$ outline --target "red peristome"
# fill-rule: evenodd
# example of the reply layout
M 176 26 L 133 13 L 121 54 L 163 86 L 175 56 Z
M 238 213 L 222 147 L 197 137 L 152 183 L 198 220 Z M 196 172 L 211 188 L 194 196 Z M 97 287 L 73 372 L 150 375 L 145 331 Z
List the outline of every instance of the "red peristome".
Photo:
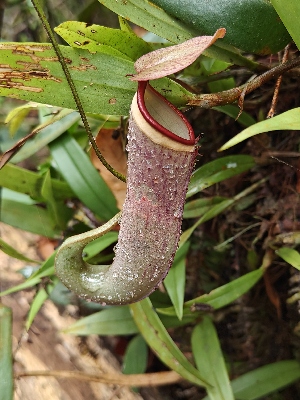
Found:
M 151 126 L 162 134 L 180 143 L 190 145 L 194 145 L 196 140 L 193 129 L 188 121 L 182 113 L 171 103 L 167 100 L 159 93 L 146 81 L 139 81 L 138 83 L 137 100 L 138 106 L 141 113 L 145 119 Z M 178 136 L 157 122 L 150 114 L 145 104 L 145 99 L 144 99 L 146 88 L 151 90 L 169 106 L 180 118 L 180 119 L 184 121 L 187 128 L 189 132 L 189 140 Z

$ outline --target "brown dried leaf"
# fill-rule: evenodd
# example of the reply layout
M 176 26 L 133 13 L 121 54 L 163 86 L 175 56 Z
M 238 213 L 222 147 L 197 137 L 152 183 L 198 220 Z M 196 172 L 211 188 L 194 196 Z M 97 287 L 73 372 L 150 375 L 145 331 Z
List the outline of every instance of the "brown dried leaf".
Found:
M 96 143 L 102 154 L 109 164 L 116 170 L 126 176 L 127 168 L 127 158 L 123 148 L 122 138 L 118 137 L 116 140 L 113 136 L 113 129 L 101 129 L 96 139 Z M 91 159 L 93 164 L 99 171 L 102 177 L 113 193 L 116 198 L 118 208 L 121 209 L 125 200 L 126 192 L 126 183 L 122 182 L 108 171 L 103 165 L 98 158 L 93 150 L 91 150 Z
M 184 69 L 195 61 L 205 49 L 212 45 L 218 38 L 223 38 L 226 32 L 226 28 L 219 28 L 213 36 L 201 36 L 190 39 L 181 44 L 160 49 L 149 53 L 139 58 L 134 64 L 135 68 L 138 73 L 129 79 L 136 81 L 143 81 L 161 78 Z
M 0 169 L 2 169 L 9 161 L 22 147 L 26 142 L 28 140 L 34 137 L 40 130 L 39 128 L 39 130 L 35 130 L 33 131 L 25 137 L 19 140 L 18 142 L 5 152 L 3 154 L 0 158 Z

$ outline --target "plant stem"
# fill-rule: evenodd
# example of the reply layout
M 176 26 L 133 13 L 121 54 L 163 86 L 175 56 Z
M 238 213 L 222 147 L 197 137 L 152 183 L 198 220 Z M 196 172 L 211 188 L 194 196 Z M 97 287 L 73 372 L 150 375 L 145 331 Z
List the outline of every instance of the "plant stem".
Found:
M 92 381 L 115 385 L 139 387 L 154 386 L 159 386 L 177 383 L 183 378 L 180 375 L 174 371 L 169 371 L 153 373 L 139 374 L 133 374 L 127 375 L 119 373 L 93 374 L 87 374 L 81 371 L 51 370 L 53 371 L 26 371 L 15 374 L 16 379 L 23 377 L 29 377 L 33 376 L 62 378 L 77 379 L 85 381 Z
M 211 108 L 217 106 L 225 105 L 233 102 L 238 99 L 241 95 L 245 95 L 253 91 L 271 79 L 276 78 L 286 72 L 296 67 L 300 66 L 300 56 L 294 59 L 281 64 L 255 78 L 251 81 L 245 84 L 235 88 L 217 93 L 196 95 L 189 99 L 188 105 L 197 106 L 203 108 Z
M 276 107 L 278 102 L 279 91 L 282 80 L 282 75 L 280 75 L 277 79 L 277 81 L 275 85 L 273 97 L 271 105 L 271 107 L 268 113 L 267 118 L 271 118 L 275 115 L 276 111 Z M 285 48 L 282 60 L 281 62 L 283 63 L 287 61 L 289 52 L 290 44 L 288 44 Z
M 98 148 L 95 140 L 92 133 L 86 116 L 79 96 L 74 83 L 59 46 L 54 35 L 50 26 L 47 20 L 44 12 L 38 0 L 32 0 L 33 5 L 48 35 L 50 41 L 57 56 L 67 80 L 75 102 L 81 117 L 82 121 L 90 142 L 96 154 L 99 159 L 108 170 L 115 176 L 122 181 L 126 182 L 126 177 L 122 174 L 116 171 L 105 159 Z

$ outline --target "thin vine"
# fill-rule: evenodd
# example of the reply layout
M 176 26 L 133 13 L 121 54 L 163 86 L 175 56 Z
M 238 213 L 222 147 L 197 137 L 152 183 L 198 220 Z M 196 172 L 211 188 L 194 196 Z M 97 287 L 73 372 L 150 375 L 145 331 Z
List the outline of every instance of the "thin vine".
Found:
M 32 0 L 33 5 L 46 31 L 50 41 L 57 56 L 62 68 L 72 93 L 75 102 L 81 117 L 82 121 L 90 142 L 97 156 L 104 166 L 115 176 L 122 181 L 126 183 L 126 177 L 122 174 L 115 170 L 106 160 L 103 156 L 98 147 L 92 133 L 86 116 L 79 96 L 75 85 L 70 73 L 58 44 L 50 26 L 47 20 L 44 12 L 38 0 Z

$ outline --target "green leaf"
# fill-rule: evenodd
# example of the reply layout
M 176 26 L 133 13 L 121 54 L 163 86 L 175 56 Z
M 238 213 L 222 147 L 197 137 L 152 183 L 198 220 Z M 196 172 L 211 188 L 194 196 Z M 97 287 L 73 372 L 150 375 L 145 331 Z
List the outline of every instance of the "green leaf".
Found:
M 14 293 L 18 291 L 32 287 L 40 283 L 43 277 L 50 277 L 55 274 L 54 273 L 54 260 L 56 252 L 54 252 L 41 266 L 37 271 L 33 274 L 24 282 L 20 284 L 10 288 L 6 291 L 0 292 L 0 296 L 3 296 L 9 294 Z
M 123 374 L 141 374 L 145 372 L 147 367 L 148 355 L 148 348 L 146 343 L 144 339 L 141 335 L 136 335 L 130 342 L 126 349 L 123 364 Z
M 300 253 L 294 249 L 286 247 L 281 247 L 281 248 L 275 251 L 277 255 L 281 257 L 284 260 L 295 268 L 299 270 L 300 270 Z
M 250 272 L 235 280 L 213 290 L 209 294 L 205 294 L 199 297 L 189 301 L 184 304 L 184 308 L 190 308 L 194 304 L 201 303 L 205 303 L 210 305 L 215 309 L 221 308 L 231 303 L 240 297 L 248 291 L 260 280 L 264 273 L 264 269 L 260 268 L 256 270 L 251 272 Z
M 190 244 L 191 243 L 187 242 L 177 250 L 173 264 L 164 281 L 164 285 L 169 295 L 176 312 L 177 318 L 181 321 L 183 313 L 183 307 L 185 288 L 185 270 L 186 256 L 189 249 Z
M 150 2 L 145 0 L 127 0 L 126 2 L 118 1 L 113 2 L 110 0 L 99 0 L 100 3 L 119 15 L 144 28 L 148 31 L 152 32 L 174 43 L 179 43 L 187 40 L 195 36 L 194 31 L 190 29 L 172 17 L 170 17 L 167 13 Z
M 89 50 L 91 53 L 98 52 L 105 52 L 114 56 L 124 58 L 135 61 L 136 59 L 153 50 L 150 44 L 141 39 L 132 30 L 131 32 L 100 26 L 94 24 L 90 25 L 83 22 L 73 21 L 68 21 L 59 25 L 55 30 L 70 46 Z
M 300 49 L 300 37 L 299 22 L 298 17 L 300 14 L 300 4 L 298 0 L 285 0 L 284 2 L 281 0 L 271 0 L 271 2 L 292 38 L 299 49 Z
M 49 169 L 44 176 L 43 183 L 41 189 L 41 194 L 45 200 L 46 205 L 53 222 L 57 228 L 64 229 L 66 226 L 73 212 L 65 206 L 62 202 L 56 202 L 54 197 L 54 193 L 50 173 Z
M 88 261 L 95 256 L 101 252 L 113 243 L 117 241 L 118 237 L 118 233 L 113 231 L 109 231 L 111 232 L 108 232 L 103 236 L 91 242 L 85 247 L 84 252 L 84 261 Z
M 247 128 L 231 139 L 221 147 L 218 151 L 222 151 L 227 149 L 243 141 L 260 133 L 271 131 L 282 130 L 300 130 L 300 108 L 296 108 L 285 112 L 279 115 L 274 117 L 257 123 Z
M 213 206 L 218 204 L 222 202 L 227 199 L 225 197 L 215 196 L 216 197 L 206 198 L 202 198 L 190 201 L 185 204 L 184 209 L 183 218 L 193 218 L 202 216 L 212 208 Z
M 131 304 L 130 307 L 134 320 L 138 328 L 145 340 L 161 361 L 173 370 L 180 374 L 184 378 L 197 385 L 206 387 L 210 384 L 202 378 L 202 375 L 196 370 L 179 349 L 166 330 L 153 308 L 149 297 L 137 303 Z
M 40 261 L 34 260 L 24 256 L 23 254 L 19 253 L 16 249 L 12 247 L 8 244 L 2 239 L 0 237 L 0 250 L 2 251 L 11 257 L 15 258 L 19 260 L 24 261 L 31 263 L 40 263 Z
M 160 319 L 166 329 L 179 327 L 191 324 L 197 317 L 196 315 L 191 315 L 183 316 L 181 320 L 180 321 L 174 311 L 174 315 L 168 316 L 170 315 L 162 315 L 161 314 Z
M 156 6 L 153 1 L 143 0 L 132 0 L 120 1 L 100 0 L 98 1 L 117 14 L 146 29 L 147 31 L 152 32 L 160 37 L 164 38 L 173 43 L 181 43 L 193 37 L 200 36 L 190 25 L 190 21 L 188 21 L 188 26 L 182 23 L 169 15 L 162 9 Z M 245 57 L 241 56 L 239 52 L 234 48 L 225 44 L 220 45 L 213 45 L 203 53 L 207 56 L 221 60 L 225 62 L 232 63 L 254 69 L 258 66 L 258 64 Z M 223 26 L 219 25 L 213 32 Z
M 187 198 L 188 198 L 210 186 L 214 184 L 222 181 L 246 171 L 253 167 L 255 164 L 253 157 L 246 155 L 232 155 L 230 156 L 222 157 L 207 163 L 193 172 L 188 188 L 187 194 Z
M 251 272 L 250 272 L 239 278 L 235 280 L 217 288 L 213 290 L 208 294 L 201 295 L 201 296 L 188 301 L 184 303 L 183 312 L 184 316 L 185 315 L 191 314 L 191 307 L 196 304 L 202 304 L 200 303 L 208 304 L 215 309 L 221 308 L 229 304 L 237 299 L 252 288 L 261 278 L 263 275 L 264 271 L 263 267 L 256 270 Z M 174 307 L 169 307 L 167 308 L 162 308 L 156 309 L 159 313 L 167 315 L 176 315 Z
M 54 252 L 53 252 L 51 256 L 46 260 L 44 262 L 41 266 L 28 280 L 33 279 L 39 278 L 40 279 L 46 277 L 51 277 L 54 273 L 54 260 L 56 255 L 56 251 Z
M 130 33 L 134 33 L 132 28 L 127 21 L 123 17 L 119 16 L 118 17 L 119 23 L 121 31 L 122 31 Z
M 14 386 L 13 375 L 13 365 L 12 342 L 12 313 L 11 309 L 0 304 L 0 377 L 1 375 L 0 384 L 0 400 L 13 400 L 13 390 Z
M 0 220 L 3 222 L 15 227 L 34 233 L 51 238 L 55 238 L 60 236 L 61 230 L 57 228 L 48 211 L 38 205 L 26 195 L 11 191 L 8 189 L 2 188 L 2 200 L 0 206 Z
M 58 167 L 60 172 L 73 191 L 80 200 L 103 220 L 108 220 L 118 212 L 115 198 L 107 185 L 92 164 L 88 157 L 73 138 L 66 133 L 58 139 L 50 144 L 50 148 L 51 154 L 55 161 Z
M 203 223 L 213 218 L 231 206 L 235 203 L 235 199 L 229 199 L 222 201 L 211 207 L 199 220 L 194 223 L 192 227 L 184 231 L 180 237 L 179 246 L 182 246 L 190 237 L 193 233 L 196 228 Z
M 225 0 L 227 1 L 211 0 L 208 2 L 199 2 L 199 0 L 191 0 L 182 5 L 182 0 L 152 0 L 153 3 L 159 6 L 170 15 L 181 21 L 191 28 L 203 35 L 210 35 L 221 27 L 226 28 L 227 32 L 224 42 L 251 53 L 266 54 L 276 53 L 283 48 L 286 44 L 290 42 L 290 37 L 284 26 L 278 17 L 273 7 L 268 1 L 262 0 L 240 1 L 242 0 Z
M 243 375 L 231 382 L 233 391 L 236 399 L 241 400 L 254 400 L 263 398 L 269 394 L 285 387 L 300 379 L 300 364 L 295 360 L 285 360 L 277 362 L 258 368 Z
M 6 66 L 6 80 L 0 88 L 0 96 L 11 97 L 28 101 L 33 101 L 76 110 L 76 105 L 63 72 L 51 45 L 47 44 L 40 44 L 0 43 L 0 56 L 2 61 Z M 136 84 L 127 77 L 135 72 L 132 61 L 99 52 L 92 54 L 85 50 L 74 49 L 66 46 L 59 46 L 68 63 L 70 72 L 86 113 L 113 115 L 128 115 L 132 99 L 136 91 Z M 193 95 L 178 84 L 167 78 L 163 78 L 152 84 L 155 89 L 166 95 L 167 99 L 176 106 L 184 106 Z M 28 62 L 32 69 L 27 69 Z
M 13 191 L 29 195 L 33 199 L 42 201 L 43 197 L 41 193 L 41 189 L 43 184 L 43 176 L 39 174 L 17 166 L 15 166 L 12 164 L 6 164 L 0 171 L 0 186 L 7 188 Z M 65 200 L 74 197 L 74 194 L 66 182 L 60 181 L 56 179 L 51 179 L 51 183 L 53 188 L 53 195 L 56 200 Z
M 9 294 L 17 292 L 22 290 L 27 289 L 36 285 L 40 283 L 41 281 L 41 279 L 37 277 L 38 278 L 31 278 L 20 284 L 12 287 L 4 291 L 0 292 L 0 297 L 3 296 L 5 296 Z
M 9 131 L 11 136 L 13 137 L 25 118 L 32 109 L 36 109 L 37 107 L 37 103 L 33 103 L 29 102 L 13 109 L 8 113 L 5 119 L 5 123 L 9 124 Z
M 45 288 L 40 288 L 36 294 L 30 306 L 30 309 L 26 319 L 25 327 L 27 331 L 28 331 L 35 317 L 42 306 L 49 296 L 54 287 L 53 285 L 48 284 L 47 286 L 47 290 L 43 289 Z
M 75 103 L 60 64 L 50 44 L 44 44 L 0 43 L 1 62 L 7 65 L 6 79 L 7 85 L 3 84 L 0 90 L 0 95 L 10 97 L 63 107 L 63 108 L 76 109 Z M 92 54 L 85 50 L 74 49 L 66 46 L 59 46 L 69 65 L 70 72 L 79 93 L 83 92 L 81 98 L 85 112 L 121 115 L 127 115 L 130 104 L 137 86 L 125 76 L 134 72 L 133 62 L 122 58 L 102 53 Z M 15 75 L 20 76 L 16 83 Z M 32 69 L 27 68 L 28 62 Z M 113 64 L 113 72 L 111 67 Z
M 12 159 L 13 163 L 18 163 L 24 160 L 37 153 L 41 149 L 45 147 L 50 142 L 57 138 L 74 124 L 80 120 L 80 116 L 79 113 L 67 109 L 63 109 L 56 115 L 52 117 L 52 118 L 35 129 L 38 133 L 31 139 L 26 142 L 18 152 Z
M 229 379 L 224 359 L 217 334 L 216 330 L 213 323 L 209 317 L 203 317 L 202 321 L 194 328 L 191 339 L 193 355 L 198 369 L 203 377 L 211 382 L 213 386 L 206 389 L 211 400 L 234 400 L 234 398 Z
M 221 112 L 233 118 L 239 123 L 243 126 L 248 127 L 256 123 L 254 119 L 251 115 L 244 111 L 239 115 L 240 111 L 239 107 L 234 105 L 229 104 L 224 106 L 213 107 L 213 109 Z
M 138 333 L 138 328 L 133 320 L 128 306 L 116 306 L 114 307 L 110 307 L 104 310 L 91 315 L 87 317 L 81 319 L 70 326 L 64 330 L 65 333 L 77 335 L 88 335 L 92 334 L 103 335 L 129 335 L 133 334 Z

